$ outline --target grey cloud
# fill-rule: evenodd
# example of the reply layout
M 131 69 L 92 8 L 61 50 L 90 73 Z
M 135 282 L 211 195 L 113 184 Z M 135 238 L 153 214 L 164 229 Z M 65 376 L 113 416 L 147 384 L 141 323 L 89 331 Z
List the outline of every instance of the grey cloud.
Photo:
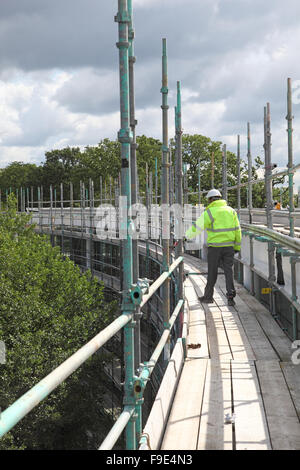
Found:
M 64 106 L 72 112 L 79 113 L 87 113 L 100 115 L 118 110 L 119 104 L 119 80 L 117 70 L 113 72 L 106 70 L 89 69 L 81 69 L 59 89 L 54 97 L 60 105 Z
M 95 0 L 53 0 L 49 2 L 45 0 L 28 0 L 22 2 L 14 0 L 9 2 L 1 2 L 0 9 L 0 64 L 14 66 L 27 70 L 44 68 L 100 66 L 105 67 L 115 67 L 115 43 L 117 39 L 117 24 L 113 22 L 117 7 L 117 1 L 102 2 Z M 161 37 L 168 37 L 168 53 L 170 58 L 181 58 L 197 59 L 201 56 L 209 61 L 212 56 L 217 57 L 229 49 L 239 48 L 243 43 L 259 41 L 266 32 L 266 18 L 264 14 L 255 18 L 251 12 L 255 10 L 253 3 L 237 2 L 234 9 L 232 2 L 221 2 L 219 6 L 221 13 L 216 10 L 217 1 L 207 0 L 200 2 L 194 0 L 176 1 L 170 2 L 159 2 L 145 8 L 137 8 L 134 12 L 134 22 L 136 33 L 136 54 L 140 63 L 159 59 L 161 55 Z M 273 25 L 270 19 L 267 23 L 267 30 Z M 233 21 L 235 14 L 240 20 Z
M 100 64 L 111 64 L 112 46 L 117 41 L 117 27 L 114 23 L 114 16 L 117 8 L 113 1 L 103 3 L 96 0 L 53 0 L 49 2 L 45 0 L 25 1 L 9 1 L 11 2 L 2 1 L 0 5 L 0 67 L 17 67 L 27 71 L 45 68 L 57 68 L 76 67 Z
M 19 119 L 21 131 L 20 135 L 16 136 L 10 136 L 3 139 L 3 146 L 30 147 L 42 146 L 52 136 L 56 136 L 70 132 L 70 124 L 65 121 L 65 116 L 59 110 L 51 108 L 41 100 L 39 96 L 33 96 L 30 107 L 25 108 L 27 109 L 19 111 Z
M 295 58 L 297 51 L 296 43 L 300 38 L 298 23 L 300 4 L 297 0 L 271 0 L 263 2 L 259 0 L 165 0 L 134 8 L 135 46 L 136 63 L 135 74 L 136 108 L 142 110 L 150 106 L 159 109 L 161 102 L 161 38 L 167 37 L 170 98 L 170 109 L 175 103 L 176 80 L 181 80 L 183 86 L 196 94 L 187 99 L 185 106 L 187 114 L 189 103 L 196 101 L 202 103 L 226 100 L 226 111 L 215 132 L 222 136 L 243 132 L 247 121 L 260 126 L 263 118 L 263 106 L 270 100 L 272 113 L 272 123 L 275 129 L 284 122 L 286 107 L 286 77 L 300 79 L 300 66 Z M 118 53 L 116 46 L 118 32 L 114 17 L 117 11 L 117 1 L 85 0 L 9 0 L 0 2 L 0 77 L 8 81 L 11 76 L 8 69 L 18 68 L 30 72 L 35 71 L 37 77 L 53 69 L 72 69 L 73 77 L 62 85 L 54 97 L 59 105 L 74 113 L 102 115 L 119 110 Z M 37 116 L 47 112 L 35 104 L 31 113 L 21 114 L 21 119 L 29 123 L 19 144 L 45 141 L 47 134 L 67 132 L 67 127 L 60 118 L 51 117 L 48 127 L 39 125 Z M 285 58 L 277 61 L 270 58 L 275 47 L 285 46 L 289 47 Z M 195 132 L 201 132 L 201 122 L 198 127 Z M 265 54 L 266 60 L 259 55 Z

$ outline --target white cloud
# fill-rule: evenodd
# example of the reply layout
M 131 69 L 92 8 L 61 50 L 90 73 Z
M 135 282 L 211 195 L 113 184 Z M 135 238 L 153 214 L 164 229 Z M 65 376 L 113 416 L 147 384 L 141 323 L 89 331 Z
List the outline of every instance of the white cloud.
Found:
M 76 70 L 65 80 L 62 86 L 58 87 L 54 97 L 58 103 L 65 106 L 71 112 L 98 114 L 99 115 L 111 112 L 112 108 L 118 109 L 119 101 L 119 79 L 117 70 L 97 70 L 90 67 Z
M 286 106 L 286 80 L 289 75 L 295 81 L 300 79 L 300 63 L 298 59 L 298 47 L 300 36 L 298 21 L 300 6 L 299 2 L 288 0 L 289 6 L 277 0 L 272 1 L 272 8 L 258 0 L 213 0 L 133 0 L 134 14 L 136 62 L 135 69 L 136 115 L 138 120 L 137 133 L 161 139 L 161 37 L 167 37 L 169 78 L 169 137 L 174 137 L 174 107 L 176 103 L 176 82 L 180 79 L 182 87 L 182 124 L 185 133 L 200 133 L 227 143 L 228 150 L 236 152 L 236 134 L 241 134 L 241 157 L 246 158 L 246 124 L 251 122 L 252 156 L 263 156 L 263 108 L 268 100 L 271 104 L 272 120 L 272 157 L 281 167 L 287 163 Z M 10 160 L 41 159 L 44 151 L 69 145 L 93 145 L 106 137 L 115 139 L 120 126 L 119 101 L 118 51 L 115 44 L 118 39 L 117 26 L 113 21 L 113 16 L 117 11 L 117 2 L 106 2 L 100 5 L 98 0 L 59 1 L 45 2 L 29 0 L 25 3 L 11 0 L 0 4 L 1 31 L 0 36 L 0 149 L 1 155 L 0 166 L 4 166 Z M 300 105 L 294 104 L 294 140 L 295 162 L 299 161 L 300 131 Z
M 4 167 L 12 161 L 42 161 L 44 152 L 53 148 L 76 145 L 80 146 L 95 145 L 105 136 L 115 139 L 119 122 L 119 112 L 97 116 L 84 113 L 72 113 L 56 101 L 57 92 L 72 78 L 72 73 L 56 70 L 48 74 L 30 73 L 15 71 L 9 82 L 0 81 L 0 135 L 1 153 L 0 166 Z
M 0 167 L 4 167 L 8 165 L 13 161 L 17 161 L 25 163 L 34 163 L 39 164 L 44 161 L 44 154 L 47 149 L 46 147 L 36 147 L 38 146 L 30 147 L 23 147 L 21 150 L 20 147 L 8 146 L 1 146 L 1 152 Z

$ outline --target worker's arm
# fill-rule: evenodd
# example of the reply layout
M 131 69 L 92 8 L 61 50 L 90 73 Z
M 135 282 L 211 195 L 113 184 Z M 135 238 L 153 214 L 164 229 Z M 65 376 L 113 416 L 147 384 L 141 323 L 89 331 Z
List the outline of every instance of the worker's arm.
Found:
M 211 223 L 207 214 L 205 210 L 201 215 L 196 221 L 196 222 L 192 224 L 190 228 L 186 231 L 185 235 L 186 239 L 190 240 L 194 238 L 199 234 L 206 228 L 210 226 L 208 225 Z
M 236 251 L 240 251 L 241 247 L 241 241 L 242 235 L 239 220 L 236 212 L 234 210 L 234 225 L 237 229 L 235 232 L 235 239 L 234 250 Z

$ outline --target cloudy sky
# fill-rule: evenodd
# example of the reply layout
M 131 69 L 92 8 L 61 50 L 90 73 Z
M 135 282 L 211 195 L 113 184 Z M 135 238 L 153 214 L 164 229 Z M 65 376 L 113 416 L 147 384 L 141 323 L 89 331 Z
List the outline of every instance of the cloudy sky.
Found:
M 287 165 L 286 99 L 287 77 L 293 80 L 294 148 L 295 163 L 300 163 L 300 63 L 299 56 L 300 34 L 300 2 L 296 0 L 164 0 L 133 0 L 135 29 L 137 133 L 161 139 L 161 43 L 163 37 L 167 38 L 169 82 L 169 136 L 174 136 L 174 109 L 176 98 L 176 81 L 182 82 L 183 102 L 182 116 L 184 132 L 202 134 L 226 143 L 229 150 L 236 152 L 237 133 L 241 135 L 242 155 L 246 160 L 246 137 L 247 121 L 251 123 L 253 156 L 263 156 L 263 112 L 266 102 L 270 103 L 272 119 L 272 158 L 281 168 Z M 118 9 L 118 0 L 0 0 L 0 168 L 14 161 L 43 163 L 45 151 L 61 147 L 94 145 L 106 137 L 115 139 L 120 126 L 119 107 L 118 48 L 118 25 L 113 21 Z M 295 183 L 300 186 L 300 170 Z

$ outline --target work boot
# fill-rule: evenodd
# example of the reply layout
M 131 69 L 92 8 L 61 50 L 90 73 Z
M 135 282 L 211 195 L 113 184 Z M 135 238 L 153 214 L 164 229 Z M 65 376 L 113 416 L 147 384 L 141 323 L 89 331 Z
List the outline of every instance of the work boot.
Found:
M 235 302 L 234 299 L 229 297 L 228 300 L 228 306 L 235 306 Z
M 204 296 L 200 297 L 199 300 L 203 303 L 212 303 L 214 302 L 213 298 L 210 298 L 210 299 Z

